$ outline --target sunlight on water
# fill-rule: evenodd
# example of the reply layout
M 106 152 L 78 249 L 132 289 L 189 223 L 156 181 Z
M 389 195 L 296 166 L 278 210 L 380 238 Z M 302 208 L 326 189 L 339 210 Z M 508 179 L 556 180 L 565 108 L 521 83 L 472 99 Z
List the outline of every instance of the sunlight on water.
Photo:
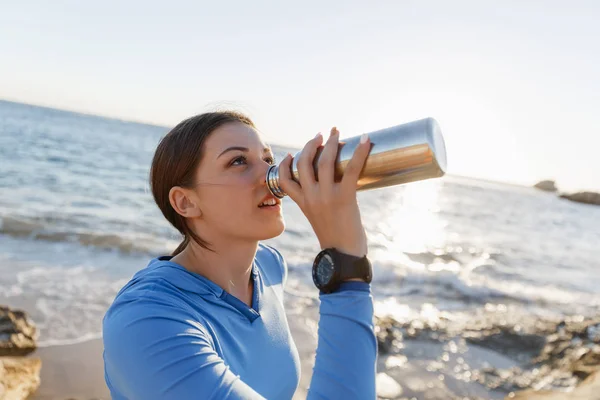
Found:
M 439 309 L 434 305 L 430 303 L 423 303 L 420 308 L 412 308 L 408 305 L 400 302 L 395 298 L 387 298 L 387 299 L 375 302 L 374 306 L 375 314 L 379 317 L 390 317 L 400 322 L 416 321 L 414 323 L 421 323 L 425 322 L 433 325 L 440 322 L 440 315 L 446 317 L 446 313 L 441 313 Z
M 381 251 L 375 250 L 373 256 L 380 261 L 395 261 L 405 258 L 403 253 L 422 253 L 444 247 L 447 241 L 446 222 L 439 217 L 439 200 L 442 183 L 439 179 L 408 184 L 404 187 L 402 191 L 398 191 L 395 197 L 381 213 L 384 217 L 377 224 L 369 239 L 380 247 Z
M 374 307 L 375 314 L 380 317 L 388 316 L 393 318 L 398 321 L 405 321 L 409 319 L 415 317 L 414 312 L 407 304 L 399 303 L 396 298 L 387 298 L 387 299 L 380 301 L 375 302 Z

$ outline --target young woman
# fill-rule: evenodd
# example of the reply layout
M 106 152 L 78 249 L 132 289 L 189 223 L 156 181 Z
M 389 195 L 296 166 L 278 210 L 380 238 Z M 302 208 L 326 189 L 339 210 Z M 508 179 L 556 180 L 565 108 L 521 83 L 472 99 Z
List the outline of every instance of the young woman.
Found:
M 265 183 L 266 170 L 275 162 L 271 150 L 262 140 L 252 121 L 236 112 L 216 112 L 198 115 L 181 122 L 160 141 L 152 162 L 150 180 L 154 199 L 166 218 L 185 238 L 172 255 L 155 258 L 120 290 L 103 320 L 105 378 L 113 399 L 291 399 L 299 381 L 299 356 L 289 329 L 283 305 L 287 266 L 279 251 L 259 242 L 280 235 L 285 229 L 280 200 L 271 194 Z M 324 140 L 320 134 L 306 144 L 299 159 L 300 184 L 290 178 L 291 154 L 280 163 L 280 185 L 308 218 L 322 249 L 313 262 L 313 278 L 320 291 L 320 317 L 315 365 L 308 395 L 311 399 L 374 399 L 377 346 L 373 328 L 373 304 L 370 291 L 371 267 L 366 257 L 367 244 L 356 198 L 356 182 L 369 151 L 369 141 L 365 135 L 348 166 L 341 182 L 334 182 L 333 175 L 339 133 L 333 128 L 319 160 L 318 177 L 313 171 L 313 158 Z

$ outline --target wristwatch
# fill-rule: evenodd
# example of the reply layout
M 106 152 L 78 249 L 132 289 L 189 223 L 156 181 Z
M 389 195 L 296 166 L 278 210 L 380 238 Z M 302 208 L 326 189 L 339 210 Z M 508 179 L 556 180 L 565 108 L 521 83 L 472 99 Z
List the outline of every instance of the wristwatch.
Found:
M 317 287 L 324 293 L 330 293 L 338 289 L 341 283 L 350 279 L 359 278 L 370 284 L 372 277 L 372 267 L 370 262 L 366 256 L 360 257 L 350 255 L 340 252 L 334 248 L 328 248 L 321 251 L 314 260 L 312 272 L 313 281 Z

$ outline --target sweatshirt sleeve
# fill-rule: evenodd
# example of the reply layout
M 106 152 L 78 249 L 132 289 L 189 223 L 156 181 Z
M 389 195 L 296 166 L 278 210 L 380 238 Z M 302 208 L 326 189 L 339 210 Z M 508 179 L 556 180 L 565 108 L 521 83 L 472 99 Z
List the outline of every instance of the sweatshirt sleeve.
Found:
M 245 399 L 252 400 L 264 398 L 242 381 L 229 368 L 216 352 L 210 335 L 202 325 L 182 307 L 177 307 L 154 300 L 142 300 L 133 301 L 113 311 L 109 318 L 105 318 L 103 333 L 105 367 L 110 376 L 110 384 L 119 391 L 118 399 L 143 400 L 225 399 L 232 400 Z
M 339 290 L 330 294 L 320 294 L 320 318 L 318 328 L 318 343 L 313 374 L 308 394 L 308 399 L 376 399 L 375 381 L 376 371 L 377 345 L 373 321 L 373 301 L 370 290 L 370 285 L 363 282 L 348 282 L 342 284 Z

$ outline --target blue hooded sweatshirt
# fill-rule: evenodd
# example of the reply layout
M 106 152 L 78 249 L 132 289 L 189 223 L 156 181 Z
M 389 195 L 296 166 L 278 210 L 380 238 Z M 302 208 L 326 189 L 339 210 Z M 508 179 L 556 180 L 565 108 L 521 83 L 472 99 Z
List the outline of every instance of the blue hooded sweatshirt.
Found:
M 170 257 L 160 257 L 152 260 L 146 268 L 137 272 L 119 292 L 103 319 L 105 379 L 114 400 L 195 399 L 291 399 L 297 388 L 300 376 L 299 356 L 288 326 L 283 302 L 284 286 L 287 276 L 287 265 L 278 250 L 260 243 L 252 266 L 253 292 L 252 308 L 228 293 L 211 281 L 170 261 Z M 377 346 L 373 328 L 373 303 L 369 284 L 362 282 L 347 282 L 336 293 L 320 294 L 320 317 L 315 365 L 308 395 L 309 399 L 375 399 L 375 366 Z

